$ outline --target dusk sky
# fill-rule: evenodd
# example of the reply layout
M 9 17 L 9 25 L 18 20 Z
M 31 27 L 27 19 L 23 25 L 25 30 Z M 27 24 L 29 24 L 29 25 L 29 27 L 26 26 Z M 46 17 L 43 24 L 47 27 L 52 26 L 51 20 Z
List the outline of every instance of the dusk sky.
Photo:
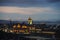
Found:
M 30 17 L 34 20 L 39 21 L 59 21 L 60 19 L 60 0 L 0 0 L 0 20 L 10 20 L 8 19 L 16 20 L 20 20 L 21 21 L 29 19 L 27 18 Z

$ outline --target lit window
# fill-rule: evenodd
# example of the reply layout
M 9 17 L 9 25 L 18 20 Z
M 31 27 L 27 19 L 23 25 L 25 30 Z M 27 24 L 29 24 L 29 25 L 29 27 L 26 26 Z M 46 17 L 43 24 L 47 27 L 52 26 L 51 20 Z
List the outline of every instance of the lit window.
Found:
M 10 30 L 11 33 L 14 31 Z
M 5 29 L 5 32 L 7 32 L 7 29 Z
M 27 26 L 22 26 L 22 28 L 27 28 Z
M 14 25 L 13 28 L 16 28 L 16 25 Z
M 32 27 L 32 30 L 35 30 L 35 27 Z
M 19 32 L 26 32 L 24 30 L 20 30 Z

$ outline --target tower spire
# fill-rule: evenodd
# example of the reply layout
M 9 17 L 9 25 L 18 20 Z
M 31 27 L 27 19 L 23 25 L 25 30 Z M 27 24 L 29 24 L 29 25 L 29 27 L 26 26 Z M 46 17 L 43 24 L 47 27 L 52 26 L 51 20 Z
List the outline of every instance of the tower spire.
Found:
M 28 19 L 28 24 L 31 25 L 32 25 L 32 20 L 30 16 Z

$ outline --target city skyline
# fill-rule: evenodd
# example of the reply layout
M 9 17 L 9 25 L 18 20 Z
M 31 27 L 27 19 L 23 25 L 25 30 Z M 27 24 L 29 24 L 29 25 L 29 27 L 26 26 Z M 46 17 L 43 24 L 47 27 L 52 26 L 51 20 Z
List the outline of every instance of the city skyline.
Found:
M 60 18 L 60 7 L 59 3 L 60 5 L 60 0 L 0 0 L 0 20 L 3 19 L 1 20 L 6 20 L 10 19 L 15 20 L 25 20 L 29 18 L 27 17 L 31 17 L 33 20 L 42 21 L 40 20 L 45 21 L 59 21 L 60 20 L 59 16 Z

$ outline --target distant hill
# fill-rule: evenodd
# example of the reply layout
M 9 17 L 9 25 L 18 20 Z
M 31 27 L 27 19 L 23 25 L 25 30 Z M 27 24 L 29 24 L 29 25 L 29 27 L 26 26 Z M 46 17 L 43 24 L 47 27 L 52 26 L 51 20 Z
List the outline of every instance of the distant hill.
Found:
M 16 21 L 4 20 L 0 20 L 0 23 L 11 23 L 9 22 L 18 23 L 23 23 L 23 22 L 27 23 L 27 21 Z M 33 23 L 60 23 L 60 21 L 33 21 Z
M 0 20 L 0 23 L 9 23 L 9 21 L 7 20 Z

